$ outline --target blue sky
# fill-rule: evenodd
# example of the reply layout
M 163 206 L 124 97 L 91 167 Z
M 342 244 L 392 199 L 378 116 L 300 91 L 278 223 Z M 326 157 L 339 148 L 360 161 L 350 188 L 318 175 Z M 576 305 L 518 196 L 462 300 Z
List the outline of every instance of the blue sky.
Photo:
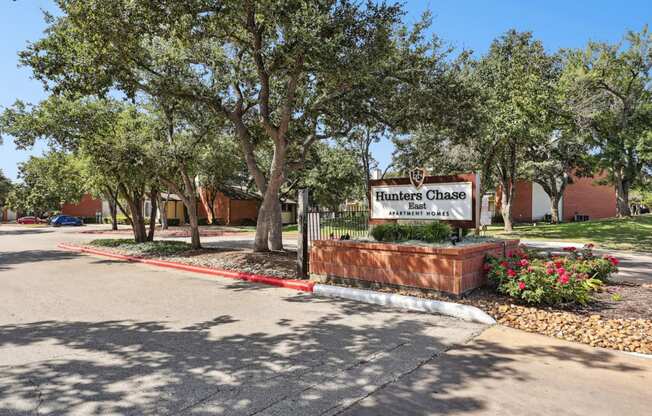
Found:
M 415 21 L 424 10 L 431 9 L 434 18 L 432 30 L 443 39 L 457 48 L 469 49 L 481 54 L 485 52 L 493 39 L 511 28 L 533 31 L 535 36 L 543 41 L 546 48 L 551 51 L 563 47 L 568 48 L 583 47 L 588 40 L 617 42 L 627 30 L 639 30 L 652 20 L 652 2 L 648 0 L 629 0 L 625 2 L 598 0 L 571 1 L 543 0 L 518 1 L 514 0 L 455 0 L 436 1 L 412 0 L 405 2 L 408 13 L 408 22 Z M 40 84 L 30 78 L 30 71 L 25 68 L 17 68 L 17 52 L 25 47 L 26 41 L 39 39 L 45 26 L 40 9 L 55 10 L 51 0 L 0 0 L 0 102 L 0 106 L 10 106 L 17 98 L 34 103 L 45 97 Z M 40 154 L 43 150 L 42 144 L 30 151 L 18 151 L 11 140 L 6 140 L 0 147 L 0 169 L 12 179 L 16 178 L 17 164 L 27 159 L 30 154 Z M 387 143 L 380 143 L 374 149 L 374 155 L 384 167 L 391 159 L 391 146 Z

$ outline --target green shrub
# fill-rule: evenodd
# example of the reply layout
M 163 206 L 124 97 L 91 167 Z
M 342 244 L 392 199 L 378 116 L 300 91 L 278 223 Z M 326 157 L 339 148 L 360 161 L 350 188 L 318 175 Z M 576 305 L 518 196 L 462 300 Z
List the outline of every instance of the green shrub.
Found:
M 127 225 L 131 225 L 130 221 L 129 220 L 125 215 L 121 214 L 117 215 L 116 219 L 119 224 Z
M 203 226 L 209 225 L 208 224 L 208 219 L 206 218 L 198 218 L 198 225 Z
M 375 240 L 383 242 L 398 242 L 402 241 L 415 240 L 433 243 L 446 241 L 450 237 L 451 229 L 447 224 L 436 221 L 423 225 L 417 225 L 392 223 L 376 225 L 371 231 L 371 235 Z
M 83 223 L 86 224 L 96 224 L 97 222 L 97 218 L 93 216 L 94 217 L 90 217 L 90 216 L 88 217 L 83 217 L 81 218 Z
M 591 250 L 592 246 L 588 245 L 581 249 L 567 248 L 568 256 L 556 256 L 544 255 L 530 251 L 518 250 L 506 253 L 506 257 L 488 257 L 484 266 L 490 281 L 496 288 L 498 292 L 529 303 L 553 305 L 563 303 L 575 303 L 586 304 L 592 300 L 592 293 L 599 290 L 612 274 L 617 272 L 618 260 L 610 256 L 598 257 L 594 256 Z

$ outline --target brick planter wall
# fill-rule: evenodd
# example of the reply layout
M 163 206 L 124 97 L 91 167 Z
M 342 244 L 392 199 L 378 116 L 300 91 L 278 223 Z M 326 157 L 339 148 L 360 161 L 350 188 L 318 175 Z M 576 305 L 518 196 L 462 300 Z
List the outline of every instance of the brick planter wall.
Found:
M 485 254 L 503 255 L 503 250 L 509 251 L 518 248 L 519 239 L 454 247 L 439 248 L 400 244 L 374 243 L 331 240 L 312 241 L 310 253 L 310 275 L 359 280 L 364 281 L 436 290 L 456 295 L 462 294 L 485 284 L 486 278 L 483 269 Z

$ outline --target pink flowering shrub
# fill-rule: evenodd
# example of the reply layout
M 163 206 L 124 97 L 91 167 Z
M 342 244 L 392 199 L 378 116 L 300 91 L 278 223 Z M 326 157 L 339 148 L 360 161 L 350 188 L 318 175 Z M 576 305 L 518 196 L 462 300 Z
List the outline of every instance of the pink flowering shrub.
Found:
M 569 254 L 565 256 L 552 256 L 539 252 L 520 248 L 512 252 L 508 252 L 505 257 L 488 257 L 485 263 L 484 268 L 490 281 L 496 288 L 498 292 L 529 303 L 542 304 L 556 304 L 573 302 L 585 304 L 591 301 L 593 292 L 600 290 L 603 284 L 617 269 L 618 260 L 611 256 L 598 257 L 593 255 L 592 246 L 588 245 L 581 249 L 569 248 L 563 249 Z

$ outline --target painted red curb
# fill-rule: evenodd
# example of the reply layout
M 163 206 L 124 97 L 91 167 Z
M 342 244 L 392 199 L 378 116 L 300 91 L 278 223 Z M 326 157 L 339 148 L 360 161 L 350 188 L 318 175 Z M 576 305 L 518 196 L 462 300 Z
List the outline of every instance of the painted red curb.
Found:
M 240 272 L 189 265 L 181 263 L 118 254 L 90 248 L 63 243 L 58 243 L 57 247 L 68 250 L 97 255 L 132 262 L 142 263 L 152 265 L 203 274 L 241 280 L 301 291 L 308 292 L 312 292 L 315 283 L 309 281 L 289 279 L 282 279 L 274 276 Z

